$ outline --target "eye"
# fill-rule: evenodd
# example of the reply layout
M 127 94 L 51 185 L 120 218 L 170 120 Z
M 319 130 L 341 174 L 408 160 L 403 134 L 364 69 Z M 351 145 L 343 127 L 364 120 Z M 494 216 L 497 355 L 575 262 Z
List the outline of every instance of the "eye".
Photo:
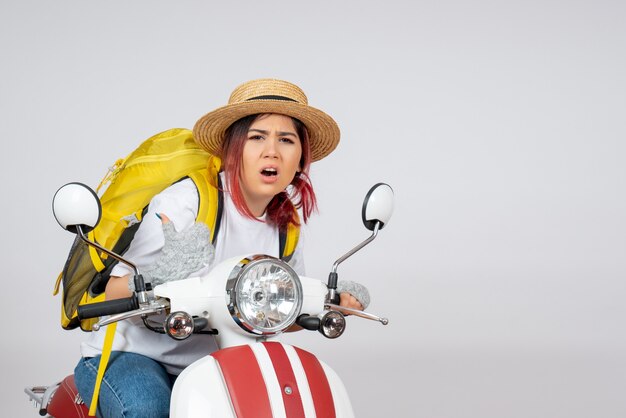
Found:
M 292 144 L 296 142 L 295 141 L 289 137 L 282 137 L 278 140 L 281 142 Z
M 255 140 L 253 141 L 263 140 L 264 138 L 263 136 L 259 134 L 255 134 L 248 137 L 249 140 Z

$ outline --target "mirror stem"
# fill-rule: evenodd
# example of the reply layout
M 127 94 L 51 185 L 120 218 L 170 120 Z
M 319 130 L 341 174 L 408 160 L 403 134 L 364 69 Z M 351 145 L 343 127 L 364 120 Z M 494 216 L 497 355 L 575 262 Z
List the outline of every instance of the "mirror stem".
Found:
M 134 272 L 134 282 L 136 291 L 140 304 L 147 303 L 148 299 L 144 281 L 142 276 L 139 273 L 136 265 L 124 259 L 120 256 L 98 244 L 94 241 L 90 241 L 84 233 L 81 225 L 76 225 L 76 230 L 80 238 L 87 244 L 105 253 L 120 262 L 130 267 Z
M 332 267 L 331 273 L 329 275 L 328 287 L 329 291 L 329 300 L 331 301 L 335 298 L 338 278 L 337 269 L 340 264 L 375 239 L 377 235 L 380 228 L 381 223 L 377 221 L 374 226 L 374 228 L 371 236 L 358 245 L 338 259 L 335 262 Z

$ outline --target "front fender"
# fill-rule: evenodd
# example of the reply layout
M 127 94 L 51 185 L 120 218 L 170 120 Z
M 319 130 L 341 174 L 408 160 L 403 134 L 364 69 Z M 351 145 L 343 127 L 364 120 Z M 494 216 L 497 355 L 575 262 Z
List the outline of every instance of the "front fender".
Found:
M 299 416 L 336 417 L 354 417 L 353 411 L 345 387 L 337 374 L 312 354 L 299 348 L 277 342 L 265 342 L 226 348 L 197 361 L 184 370 L 177 380 L 173 390 L 170 415 L 174 418 L 191 417 L 195 418 L 236 417 L 261 418 Z

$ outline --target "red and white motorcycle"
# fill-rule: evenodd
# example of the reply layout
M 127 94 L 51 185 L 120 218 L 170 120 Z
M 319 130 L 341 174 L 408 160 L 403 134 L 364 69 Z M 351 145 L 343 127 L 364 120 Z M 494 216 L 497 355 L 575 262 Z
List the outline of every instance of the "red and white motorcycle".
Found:
M 222 261 L 206 275 L 162 284 L 148 291 L 138 270 L 131 262 L 87 239 L 86 233 L 100 221 L 101 208 L 96 193 L 86 186 L 78 183 L 71 183 L 62 187 L 55 195 L 53 206 L 56 219 L 65 229 L 76 233 L 87 243 L 131 266 L 135 272 L 135 293 L 129 298 L 88 305 L 78 310 L 81 318 L 103 317 L 94 327 L 94 331 L 113 322 L 140 316 L 148 328 L 179 340 L 185 339 L 193 333 L 215 333 L 220 349 L 188 366 L 176 380 L 172 393 L 170 416 L 174 418 L 189 417 L 255 417 L 353 417 L 354 413 L 345 387 L 338 375 L 314 355 L 300 348 L 279 342 L 275 338 L 295 324 L 307 330 L 316 330 L 328 338 L 337 338 L 345 331 L 346 322 L 343 312 L 387 324 L 388 320 L 365 312 L 338 306 L 337 284 L 339 264 L 373 240 L 390 219 L 393 209 L 393 190 L 386 184 L 380 183 L 372 187 L 365 197 L 362 210 L 363 223 L 373 234 L 335 262 L 327 282 L 297 275 L 289 265 L 278 259 L 265 255 L 245 255 Z M 88 410 L 78 394 L 71 375 L 51 386 L 30 387 L 25 390 L 43 417 L 71 418 L 88 416 Z M 164 323 L 157 323 L 151 317 L 166 314 Z

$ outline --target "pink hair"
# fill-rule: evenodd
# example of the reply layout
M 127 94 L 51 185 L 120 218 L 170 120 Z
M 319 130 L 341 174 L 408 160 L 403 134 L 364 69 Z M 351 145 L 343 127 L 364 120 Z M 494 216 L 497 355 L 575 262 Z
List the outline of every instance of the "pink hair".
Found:
M 301 225 L 296 210 L 301 208 L 304 221 L 306 223 L 313 211 L 317 209 L 316 197 L 308 174 L 311 162 L 311 156 L 309 134 L 304 124 L 297 119 L 291 118 L 301 142 L 302 152 L 300 164 L 301 172 L 296 173 L 287 190 L 281 192 L 274 196 L 266 208 L 268 222 L 277 226 L 284 231 L 290 223 L 297 226 Z M 240 213 L 252 219 L 257 219 L 246 205 L 240 184 L 240 176 L 242 168 L 243 149 L 248 138 L 248 131 L 251 124 L 264 114 L 256 114 L 242 118 L 235 122 L 226 130 L 224 139 L 222 143 L 222 166 L 225 173 L 226 182 L 235 206 Z

